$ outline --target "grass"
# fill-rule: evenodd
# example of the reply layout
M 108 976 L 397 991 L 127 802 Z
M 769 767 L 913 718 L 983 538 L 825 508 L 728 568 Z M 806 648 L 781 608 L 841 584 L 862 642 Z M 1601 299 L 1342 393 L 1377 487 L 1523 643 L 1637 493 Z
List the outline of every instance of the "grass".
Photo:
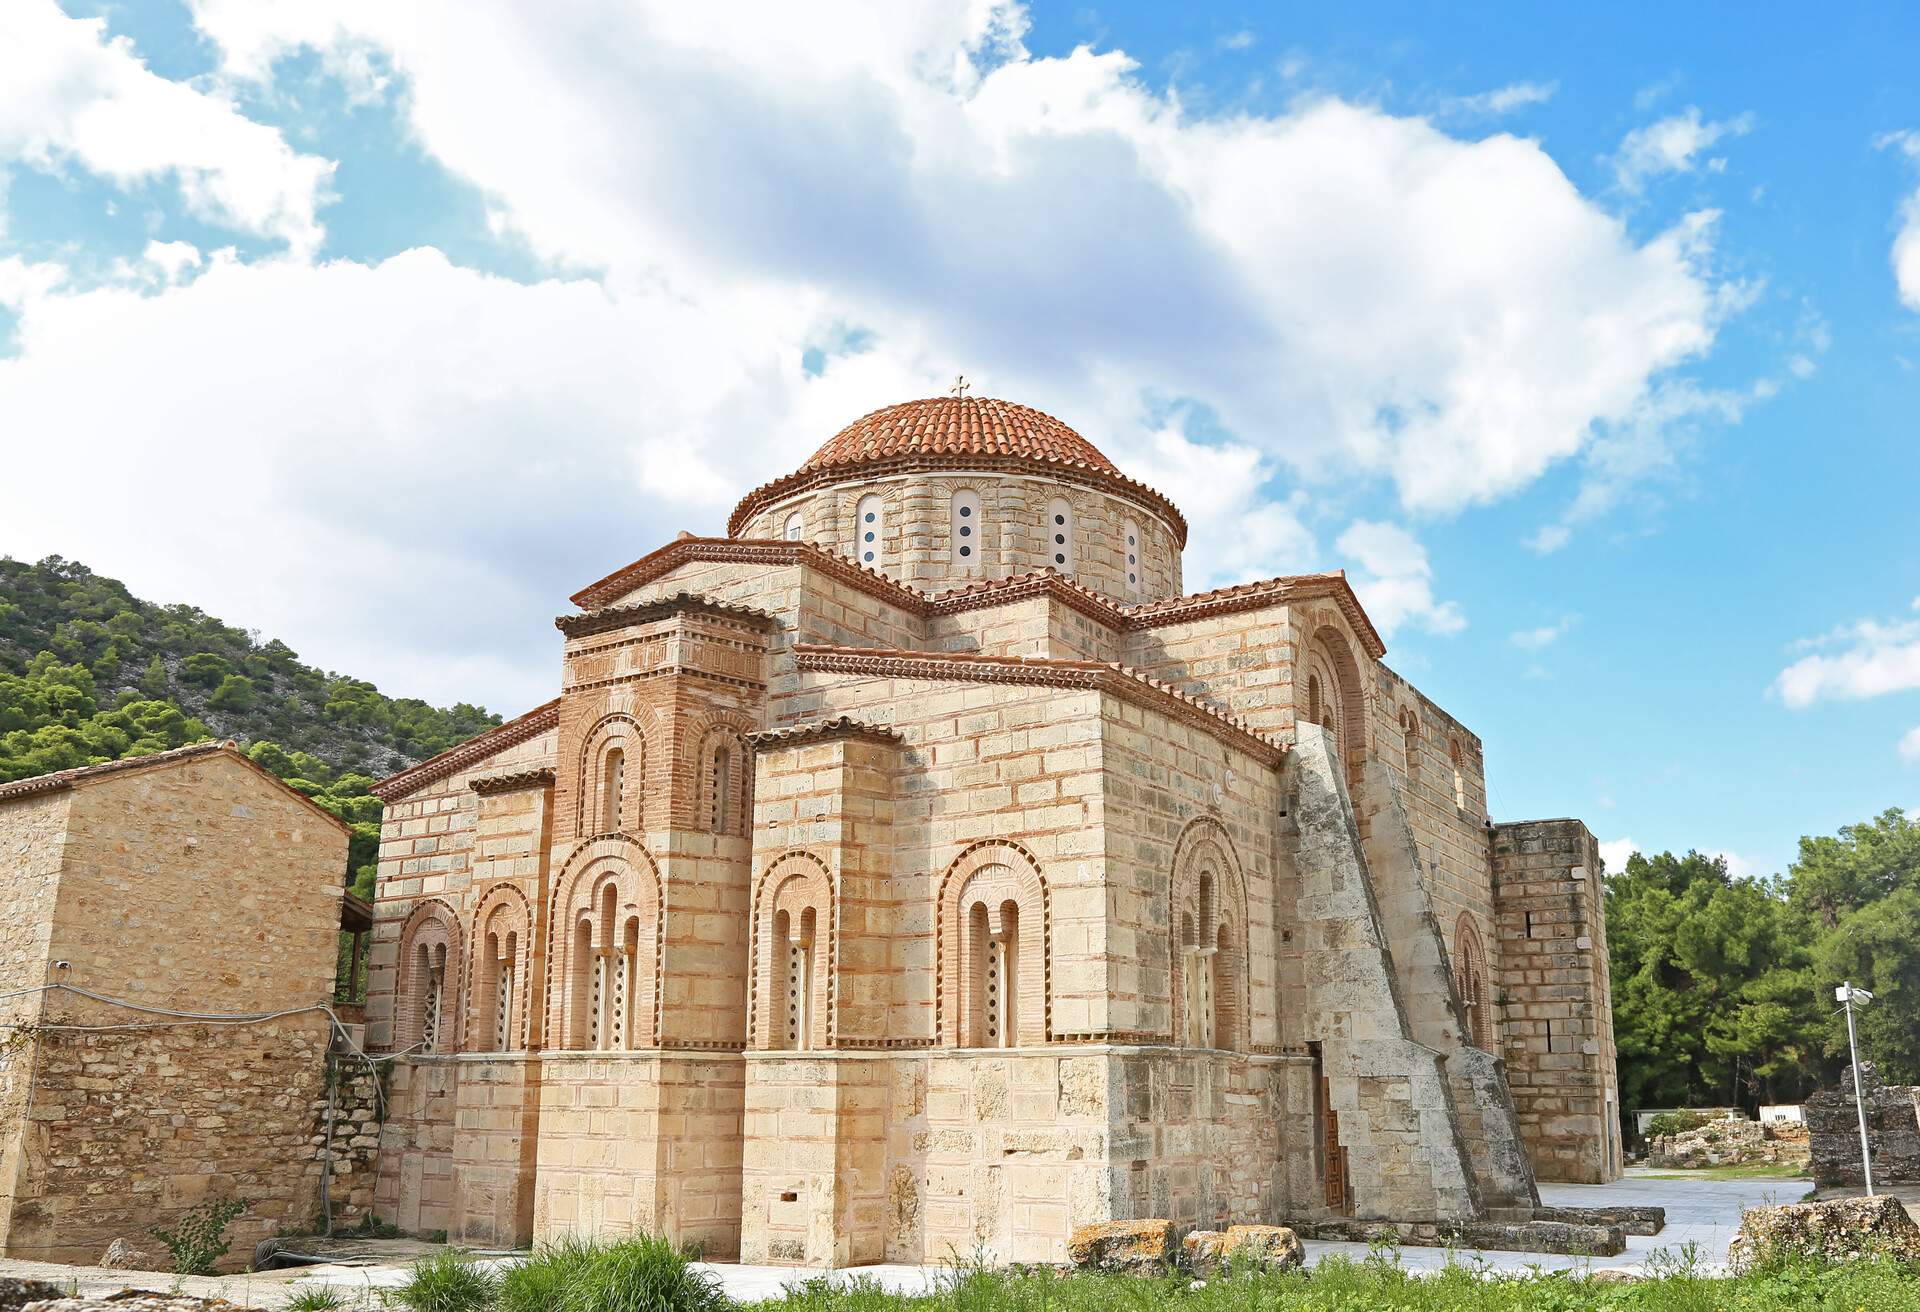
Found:
M 611 1242 L 567 1240 L 544 1246 L 497 1281 L 454 1252 L 422 1260 L 392 1300 L 416 1312 L 859 1312 L 1211 1312 L 1682 1312 L 1907 1312 L 1920 1306 L 1920 1267 L 1877 1258 L 1836 1265 L 1785 1265 L 1736 1277 L 1702 1275 L 1695 1250 L 1668 1260 L 1648 1278 L 1622 1283 L 1573 1273 L 1494 1274 L 1476 1255 L 1459 1255 L 1440 1273 L 1416 1273 L 1401 1267 L 1394 1250 L 1383 1248 L 1360 1261 L 1331 1257 L 1310 1272 L 1239 1273 L 1202 1282 L 1182 1272 L 1157 1279 L 964 1265 L 948 1271 L 928 1294 L 898 1296 L 861 1277 L 838 1285 L 823 1276 L 792 1285 L 783 1297 L 748 1305 L 734 1304 L 665 1239 L 638 1238 Z M 335 1312 L 336 1305 L 316 1301 L 295 1312 Z
M 1333 1259 L 1311 1272 L 1243 1276 L 1199 1285 L 1184 1275 L 1153 1281 L 1125 1277 L 972 1271 L 958 1272 L 936 1292 L 921 1296 L 890 1295 L 860 1280 L 836 1291 L 819 1279 L 792 1289 L 785 1298 L 755 1305 L 759 1312 L 1145 1312 L 1166 1307 L 1192 1312 L 1559 1312 L 1908 1312 L 1920 1303 L 1920 1272 L 1877 1261 L 1844 1266 L 1796 1268 L 1736 1278 L 1707 1278 L 1684 1266 L 1653 1280 L 1621 1284 L 1564 1274 L 1493 1275 L 1463 1261 L 1432 1275 L 1417 1275 L 1384 1260 L 1355 1262 Z
M 1755 1163 L 1702 1168 L 1636 1172 L 1633 1179 L 1703 1180 L 1740 1180 L 1763 1179 L 1797 1180 L 1810 1178 L 1810 1167 L 1803 1165 L 1768 1163 Z
M 490 1271 L 475 1264 L 467 1255 L 452 1249 L 445 1249 L 414 1263 L 407 1279 L 393 1291 L 392 1298 L 412 1312 L 479 1312 L 493 1306 L 497 1298 L 500 1282 Z
M 284 1312 L 332 1312 L 349 1306 L 352 1301 L 345 1290 L 329 1285 L 316 1285 L 298 1291 L 282 1305 Z

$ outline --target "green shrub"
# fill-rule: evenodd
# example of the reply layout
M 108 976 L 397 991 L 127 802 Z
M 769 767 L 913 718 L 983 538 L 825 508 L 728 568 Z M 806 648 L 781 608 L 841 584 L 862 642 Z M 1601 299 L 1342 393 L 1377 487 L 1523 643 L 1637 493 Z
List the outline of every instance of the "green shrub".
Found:
M 733 1306 L 710 1277 L 694 1268 L 669 1240 L 652 1236 L 645 1236 L 580 1247 L 580 1257 L 565 1258 L 566 1264 L 556 1263 L 561 1276 L 558 1303 L 548 1305 L 556 1312 L 723 1312 Z
M 467 1255 L 451 1249 L 444 1250 L 415 1262 L 407 1278 L 393 1293 L 394 1299 L 413 1312 L 478 1312 L 492 1306 L 497 1296 L 499 1281 L 490 1271 L 475 1264 Z
M 508 1269 L 501 1279 L 498 1300 L 499 1312 L 555 1312 L 566 1290 L 581 1279 L 584 1272 L 602 1250 L 601 1246 L 570 1236 L 539 1246 L 528 1259 Z
M 318 1285 L 300 1289 L 282 1305 L 283 1312 L 332 1312 L 347 1307 L 351 1301 L 345 1291 L 330 1285 Z
M 188 1209 L 174 1230 L 155 1228 L 150 1232 L 165 1244 L 171 1256 L 173 1272 L 184 1275 L 211 1275 L 219 1259 L 228 1253 L 231 1246 L 224 1233 L 229 1224 L 245 1210 L 244 1204 L 234 1199 L 206 1200 Z

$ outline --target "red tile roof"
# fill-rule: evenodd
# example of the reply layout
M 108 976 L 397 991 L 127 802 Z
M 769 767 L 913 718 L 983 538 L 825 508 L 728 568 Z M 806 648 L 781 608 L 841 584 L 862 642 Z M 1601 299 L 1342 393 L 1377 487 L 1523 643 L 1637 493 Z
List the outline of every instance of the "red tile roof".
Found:
M 798 470 L 748 492 L 729 517 L 728 534 L 739 535 L 754 515 L 785 496 L 848 479 L 855 471 L 884 468 L 894 473 L 946 468 L 1023 470 L 1041 464 L 1057 478 L 1116 492 L 1163 519 L 1184 547 L 1188 526 L 1178 508 L 1159 492 L 1125 475 L 1092 444 L 1060 420 L 1030 407 L 993 398 L 944 396 L 898 403 L 864 415 L 820 447 Z
M 910 401 L 878 409 L 853 422 L 822 446 L 796 472 L 808 473 L 821 469 L 925 454 L 1014 455 L 1045 461 L 1080 465 L 1118 476 L 1121 472 L 1093 445 L 1061 421 L 1031 407 L 992 398 L 947 396 Z

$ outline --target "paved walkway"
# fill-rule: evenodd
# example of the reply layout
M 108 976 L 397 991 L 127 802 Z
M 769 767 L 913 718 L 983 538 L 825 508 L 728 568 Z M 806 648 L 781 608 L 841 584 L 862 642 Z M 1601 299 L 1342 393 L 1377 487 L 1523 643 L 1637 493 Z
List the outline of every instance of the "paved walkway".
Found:
M 1504 1252 L 1470 1253 L 1409 1246 L 1398 1251 L 1401 1264 L 1411 1270 L 1438 1270 L 1450 1260 L 1473 1263 L 1491 1271 L 1635 1269 L 1688 1262 L 1710 1271 L 1720 1268 L 1744 1207 L 1799 1201 L 1810 1187 L 1810 1181 L 1661 1179 L 1637 1175 L 1606 1186 L 1548 1185 L 1541 1188 L 1543 1203 L 1559 1206 L 1661 1206 L 1667 1210 L 1667 1228 L 1657 1237 L 1628 1237 L 1626 1253 L 1605 1259 Z M 404 1264 L 317 1267 L 263 1274 L 181 1279 L 166 1274 L 0 1260 L 0 1275 L 43 1279 L 90 1294 L 130 1287 L 163 1290 L 177 1287 L 191 1294 L 222 1297 L 249 1306 L 277 1308 L 299 1290 L 321 1284 L 337 1287 L 367 1306 L 379 1306 L 374 1291 L 394 1287 L 407 1276 Z M 895 1292 L 914 1293 L 931 1289 L 942 1276 L 943 1268 L 900 1265 L 871 1266 L 830 1273 L 789 1268 L 710 1263 L 700 1265 L 716 1277 L 727 1294 L 741 1302 L 778 1297 L 788 1285 L 828 1274 L 837 1284 L 861 1276 Z M 1363 1243 L 1306 1241 L 1310 1265 L 1339 1253 L 1358 1261 L 1370 1251 Z M 500 1266 L 513 1259 L 486 1259 Z

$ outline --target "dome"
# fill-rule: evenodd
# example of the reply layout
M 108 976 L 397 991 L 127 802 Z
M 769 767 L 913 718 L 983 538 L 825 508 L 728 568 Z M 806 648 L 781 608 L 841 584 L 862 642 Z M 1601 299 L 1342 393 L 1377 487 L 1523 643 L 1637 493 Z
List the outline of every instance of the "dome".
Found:
M 1129 477 L 1090 442 L 1059 419 L 1031 407 L 995 398 L 950 395 L 906 401 L 875 410 L 852 422 L 817 449 L 798 469 L 748 492 L 729 517 L 727 534 L 740 537 L 755 518 L 782 501 L 823 489 L 881 479 L 964 470 L 1049 478 L 1065 486 L 1102 489 L 1132 502 L 1167 524 L 1182 546 L 1188 529 L 1184 517 L 1163 495 Z M 780 536 L 777 529 L 762 523 L 756 530 L 766 536 Z
M 949 455 L 1023 458 L 1053 464 L 1074 465 L 1117 476 L 1121 473 L 1097 448 L 1061 421 L 1031 407 L 992 398 L 944 396 L 898 403 L 872 412 L 853 422 L 820 447 L 795 473 L 805 475 L 824 470 L 906 458 Z

